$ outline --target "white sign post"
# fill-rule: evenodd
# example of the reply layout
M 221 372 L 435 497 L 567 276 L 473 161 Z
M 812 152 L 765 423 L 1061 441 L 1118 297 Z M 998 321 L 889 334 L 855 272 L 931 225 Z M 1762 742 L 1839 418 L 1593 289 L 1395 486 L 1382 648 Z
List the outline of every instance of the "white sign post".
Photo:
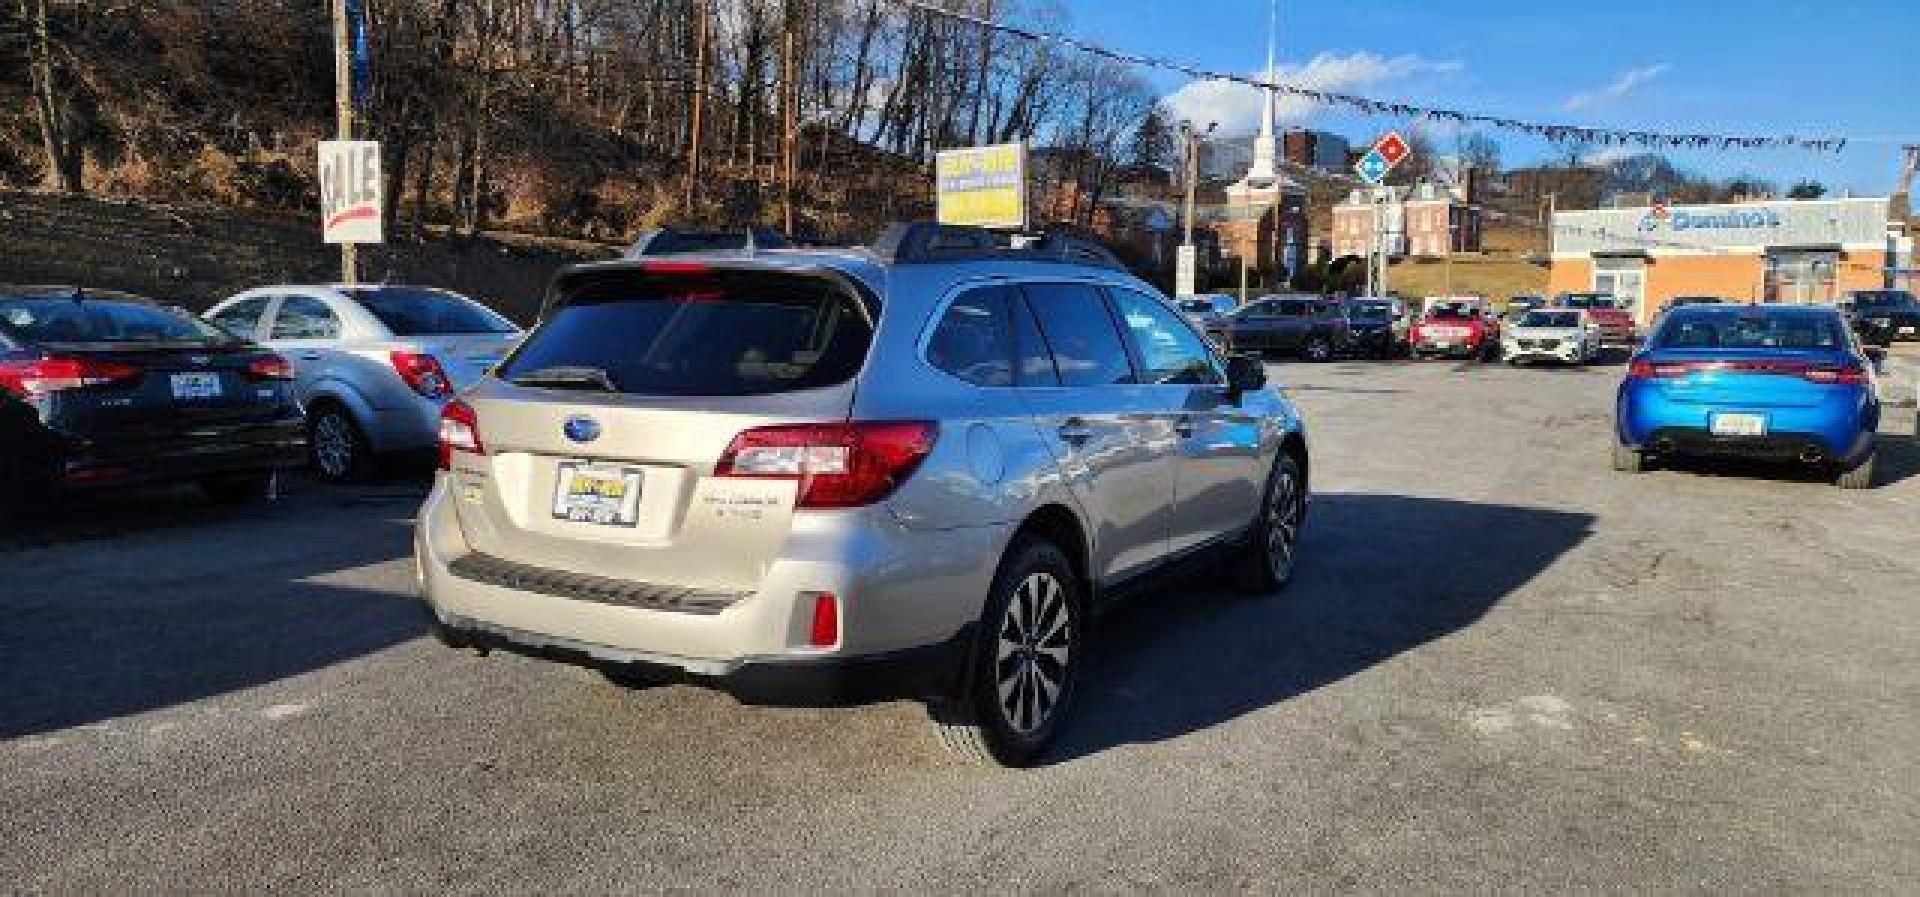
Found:
M 1196 247 L 1190 244 L 1177 246 L 1176 265 L 1176 296 L 1190 296 L 1196 294 L 1196 268 L 1197 256 Z
M 383 243 L 382 212 L 383 208 L 380 145 L 374 141 L 336 141 L 319 142 L 319 167 L 321 191 L 323 240 L 329 244 Z

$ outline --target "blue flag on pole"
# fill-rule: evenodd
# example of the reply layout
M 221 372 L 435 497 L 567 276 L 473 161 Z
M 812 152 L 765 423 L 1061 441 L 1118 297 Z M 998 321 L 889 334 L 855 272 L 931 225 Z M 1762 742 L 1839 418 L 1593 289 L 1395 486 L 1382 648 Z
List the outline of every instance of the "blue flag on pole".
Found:
M 371 54 L 369 33 L 364 0 L 344 0 L 352 65 L 352 80 L 353 104 L 356 110 L 364 113 L 371 98 Z

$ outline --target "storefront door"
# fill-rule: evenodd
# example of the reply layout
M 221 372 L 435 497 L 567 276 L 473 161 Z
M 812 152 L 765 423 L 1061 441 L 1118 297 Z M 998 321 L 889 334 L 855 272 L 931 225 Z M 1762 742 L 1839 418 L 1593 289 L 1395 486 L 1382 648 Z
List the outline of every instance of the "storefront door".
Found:
M 1643 309 L 1645 274 L 1640 259 L 1598 259 L 1594 277 L 1594 291 L 1612 294 L 1624 309 L 1628 310 L 1636 321 L 1644 322 Z

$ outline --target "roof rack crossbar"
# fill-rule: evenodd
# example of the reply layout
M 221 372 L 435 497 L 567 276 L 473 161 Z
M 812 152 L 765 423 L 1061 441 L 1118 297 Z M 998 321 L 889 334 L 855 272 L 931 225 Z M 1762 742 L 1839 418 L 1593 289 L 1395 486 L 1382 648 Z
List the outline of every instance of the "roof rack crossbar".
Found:
M 1124 266 L 1108 249 L 1094 240 L 1072 235 L 1060 229 L 1049 229 L 1023 245 L 1015 245 L 1011 234 L 980 227 L 952 225 L 921 221 L 890 223 L 870 248 L 881 260 L 895 264 L 908 264 L 987 260 L 1051 261 L 1124 270 Z

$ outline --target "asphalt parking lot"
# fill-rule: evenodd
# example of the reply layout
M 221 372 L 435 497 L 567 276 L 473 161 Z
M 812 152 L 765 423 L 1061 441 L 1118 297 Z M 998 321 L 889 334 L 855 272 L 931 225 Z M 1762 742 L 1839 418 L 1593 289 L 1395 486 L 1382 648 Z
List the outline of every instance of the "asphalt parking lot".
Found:
M 0 545 L 0 879 L 19 891 L 756 889 L 1721 890 L 1920 891 L 1920 469 L 1909 380 L 1884 440 L 1885 486 L 1861 493 L 1763 468 L 1715 466 L 1626 477 L 1608 471 L 1605 439 L 1617 370 L 1515 370 L 1496 365 L 1345 362 L 1272 368 L 1310 414 L 1318 496 L 1306 533 L 1299 580 L 1285 594 L 1249 601 L 1199 581 L 1170 586 L 1104 619 L 1082 712 L 1048 765 L 1029 772 L 967 767 L 946 759 L 915 704 L 828 711 L 755 709 L 688 687 L 625 691 L 586 671 L 500 655 L 481 659 L 430 643 L 409 596 L 408 521 L 422 490 L 405 476 L 344 491 L 296 481 L 273 507 L 215 511 L 172 493 L 82 508 L 43 533 Z

